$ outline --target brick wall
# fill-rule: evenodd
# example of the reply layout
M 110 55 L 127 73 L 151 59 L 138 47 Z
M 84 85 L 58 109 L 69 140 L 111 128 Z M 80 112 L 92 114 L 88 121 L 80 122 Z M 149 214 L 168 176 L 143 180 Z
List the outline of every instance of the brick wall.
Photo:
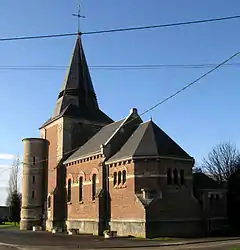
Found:
M 162 159 L 158 160 L 150 160 L 140 161 L 136 162 L 136 192 L 141 192 L 141 189 L 144 188 L 152 190 L 156 190 L 159 195 L 160 199 L 153 200 L 147 208 L 147 220 L 155 220 L 159 221 L 164 220 L 169 220 L 189 218 L 198 218 L 200 214 L 199 206 L 197 200 L 193 197 L 192 192 L 192 166 L 193 162 L 189 161 L 166 159 Z M 170 167 L 172 174 L 172 180 L 171 184 L 168 184 L 167 179 L 167 172 Z M 178 184 L 174 183 L 173 171 L 176 169 L 178 173 Z M 184 170 L 184 183 L 181 183 L 180 178 L 180 170 Z
M 50 128 L 46 128 L 45 136 L 48 141 L 49 141 L 49 145 L 48 164 L 48 193 L 52 192 L 56 186 L 56 171 L 54 171 L 55 166 L 56 168 L 57 160 L 57 145 L 58 135 L 57 137 L 58 131 L 58 125 L 56 122 L 54 125 L 49 127 Z
M 95 160 L 93 156 L 91 161 L 90 158 L 87 159 L 81 163 L 75 164 L 67 167 L 67 173 L 66 182 L 67 184 L 69 179 L 73 180 L 72 181 L 72 187 L 71 202 L 68 203 L 67 208 L 68 220 L 98 220 L 99 216 L 98 213 L 99 207 L 99 200 L 97 197 L 93 202 L 92 197 L 92 178 L 93 174 L 97 174 L 97 178 L 96 189 L 98 194 L 102 187 L 102 166 L 101 164 L 103 160 L 100 156 L 96 156 L 99 157 Z M 79 179 L 81 175 L 84 181 L 83 182 L 83 201 L 79 203 Z
M 48 179 L 46 180 L 48 188 L 47 187 L 48 196 L 50 195 L 51 206 L 48 210 L 48 214 L 47 216 L 49 221 L 47 223 L 47 230 L 51 229 L 53 226 L 52 222 L 54 219 L 55 221 L 58 216 L 56 213 L 57 209 L 54 209 L 57 207 L 56 200 L 58 200 L 56 196 L 56 192 L 57 190 L 56 188 L 58 184 L 58 174 L 60 169 L 59 168 L 58 164 L 62 157 L 62 119 L 60 119 L 48 125 L 45 128 L 41 129 L 41 136 L 49 141 L 48 167 Z
M 118 166 L 113 165 L 113 166 L 109 168 L 109 187 L 111 203 L 111 220 L 136 220 L 145 221 L 145 210 L 141 203 L 138 200 L 135 195 L 135 190 L 134 167 L 134 163 L 133 162 Z M 114 187 L 114 172 L 119 173 L 117 172 L 121 172 L 126 171 L 126 183 L 118 185 L 118 182 Z M 123 176 L 121 180 L 123 182 Z

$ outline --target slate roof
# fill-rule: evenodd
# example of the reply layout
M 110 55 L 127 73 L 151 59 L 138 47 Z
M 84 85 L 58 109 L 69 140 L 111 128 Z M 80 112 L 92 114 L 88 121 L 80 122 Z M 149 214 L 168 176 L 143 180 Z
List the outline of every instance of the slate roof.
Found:
M 150 121 L 141 124 L 118 152 L 107 160 L 110 162 L 118 160 L 129 157 L 152 156 L 168 156 L 192 159 L 182 148 L 178 145 L 163 131 L 152 121 Z
M 96 134 L 88 141 L 81 147 L 68 158 L 64 163 L 65 164 L 72 161 L 79 159 L 80 157 L 90 155 L 90 154 L 100 152 L 100 148 L 102 144 L 103 144 L 110 138 L 123 122 L 125 119 L 118 121 L 105 126 Z
M 78 35 L 77 39 L 69 67 L 58 97 L 52 117 L 41 126 L 43 127 L 62 116 L 68 116 L 87 119 L 93 121 L 102 122 L 106 124 L 113 122 L 109 117 L 100 110 L 98 104 L 97 99 L 92 82 L 87 63 L 86 58 L 82 46 L 81 37 Z
M 220 184 L 216 183 L 218 182 L 216 181 L 205 174 L 200 172 L 198 173 L 193 173 L 193 182 L 194 188 L 198 190 L 205 189 L 219 189 L 223 188 Z

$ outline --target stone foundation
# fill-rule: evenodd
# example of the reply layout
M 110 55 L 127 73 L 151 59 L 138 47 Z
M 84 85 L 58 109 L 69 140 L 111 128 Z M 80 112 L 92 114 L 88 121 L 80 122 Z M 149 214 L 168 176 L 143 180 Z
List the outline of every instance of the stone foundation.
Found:
M 48 219 L 46 221 L 46 231 L 51 231 L 53 228 L 53 221 Z
M 146 231 L 145 222 L 137 221 L 113 221 L 113 219 L 110 223 L 111 232 L 112 231 L 117 231 L 117 236 L 128 236 L 141 237 L 146 238 Z
M 20 222 L 20 230 L 32 230 L 33 226 L 40 226 L 41 224 L 40 220 L 28 219 L 22 219 Z
M 52 229 L 57 228 L 61 229 L 64 232 L 68 231 L 66 229 L 66 221 L 64 220 L 57 220 L 47 219 L 46 222 L 46 231 L 52 231 Z
M 168 220 L 170 221 L 155 221 L 147 222 L 146 225 L 146 232 L 147 238 L 160 237 L 191 237 L 204 235 L 204 226 L 202 221 L 201 220 L 183 221 L 185 220 L 177 221 L 172 221 Z
M 67 228 L 67 230 L 72 229 L 78 229 L 79 233 L 82 234 L 86 234 L 101 235 L 103 232 L 101 225 L 102 224 L 98 221 L 93 221 L 95 220 L 90 221 L 82 220 L 69 220 L 66 222 Z
M 154 221 L 150 222 L 132 221 L 110 221 L 110 229 L 113 231 L 117 231 L 117 236 L 130 236 L 146 238 L 161 237 L 180 237 L 189 236 L 187 237 L 204 235 L 205 232 L 203 222 L 200 220 L 194 220 L 190 221 Z

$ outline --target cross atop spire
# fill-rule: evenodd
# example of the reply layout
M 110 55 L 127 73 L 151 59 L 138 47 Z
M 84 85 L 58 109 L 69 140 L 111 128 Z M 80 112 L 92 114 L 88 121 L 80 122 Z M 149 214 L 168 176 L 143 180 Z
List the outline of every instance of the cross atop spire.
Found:
M 85 18 L 85 16 L 82 16 L 81 13 L 81 0 L 79 0 L 78 10 L 77 14 L 72 14 L 73 16 L 78 18 L 78 33 L 80 36 L 80 22 L 81 18 Z

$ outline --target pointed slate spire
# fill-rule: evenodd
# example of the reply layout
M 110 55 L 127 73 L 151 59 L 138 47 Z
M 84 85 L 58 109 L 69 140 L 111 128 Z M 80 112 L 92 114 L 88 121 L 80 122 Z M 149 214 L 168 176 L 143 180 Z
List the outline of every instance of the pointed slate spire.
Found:
M 81 113 L 84 113 L 98 110 L 99 109 L 97 100 L 90 75 L 87 63 L 83 49 L 80 34 L 77 39 L 69 67 L 65 79 L 61 88 L 52 118 L 59 116 L 70 104 L 74 106 L 75 109 L 81 110 Z

